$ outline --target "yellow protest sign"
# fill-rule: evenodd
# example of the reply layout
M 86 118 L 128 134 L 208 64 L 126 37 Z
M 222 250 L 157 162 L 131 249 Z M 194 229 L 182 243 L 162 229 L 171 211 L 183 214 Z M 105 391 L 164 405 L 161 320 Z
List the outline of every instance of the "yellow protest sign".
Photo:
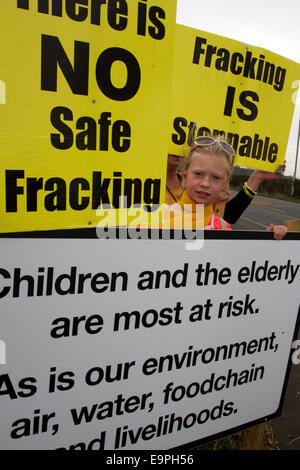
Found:
M 153 206 L 164 199 L 166 165 L 171 99 L 170 83 L 172 71 L 176 5 L 176 0 L 128 0 L 99 2 L 95 0 L 18 0 L 2 2 L 0 20 L 0 138 L 1 142 L 0 203 L 0 231 L 5 232 L 97 226 L 97 208 L 103 206 L 119 208 L 119 198 L 127 197 L 127 205 Z
M 257 168 L 273 172 L 279 169 L 284 162 L 300 74 L 300 65 L 272 52 L 223 37 L 183 26 L 176 25 L 173 85 L 173 102 L 171 122 L 171 134 L 169 153 L 177 155 L 184 155 L 195 137 L 208 134 L 223 136 L 236 150 L 235 164 L 252 168 Z

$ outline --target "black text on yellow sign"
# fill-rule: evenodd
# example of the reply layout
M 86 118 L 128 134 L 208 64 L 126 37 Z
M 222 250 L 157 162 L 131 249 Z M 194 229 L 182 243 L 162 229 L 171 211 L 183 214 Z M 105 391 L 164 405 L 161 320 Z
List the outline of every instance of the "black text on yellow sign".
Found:
M 245 45 L 236 41 L 182 26 L 177 25 L 175 55 L 171 145 L 168 152 L 177 154 L 184 153 L 195 137 L 209 134 L 223 136 L 237 151 L 236 164 L 274 172 L 283 162 L 295 103 L 295 85 L 300 74 L 300 65 L 266 50 Z
M 0 78 L 6 89 L 5 105 L 0 108 L 0 134 L 3 145 L 1 183 L 3 193 L 0 226 L 1 231 L 33 230 L 37 229 L 83 227 L 97 224 L 96 209 L 103 205 L 118 208 L 117 199 L 126 198 L 126 203 L 149 207 L 158 204 L 163 195 L 161 180 L 165 178 L 170 106 L 171 101 L 170 86 L 174 37 L 176 1 L 166 2 L 162 0 L 81 1 L 67 0 L 17 0 L 15 4 L 6 5 L 2 14 L 0 57 L 4 65 Z M 16 67 L 15 55 L 20 56 Z

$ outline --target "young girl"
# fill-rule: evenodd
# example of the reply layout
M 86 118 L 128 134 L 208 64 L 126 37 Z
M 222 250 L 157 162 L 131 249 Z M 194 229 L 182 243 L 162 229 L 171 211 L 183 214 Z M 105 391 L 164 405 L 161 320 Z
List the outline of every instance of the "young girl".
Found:
M 170 206 L 170 214 L 171 226 L 175 227 L 194 228 L 201 228 L 213 230 L 231 230 L 230 225 L 223 219 L 215 215 L 213 211 L 213 206 L 222 199 L 228 188 L 232 175 L 232 169 L 235 152 L 232 146 L 225 142 L 210 136 L 203 136 L 196 139 L 184 164 L 182 182 L 185 189 L 181 197 L 177 203 Z M 274 238 L 279 239 L 283 238 L 287 230 L 285 226 L 273 226 L 272 224 L 266 229 L 274 232 Z M 204 222 L 203 220 L 200 227 L 197 221 L 197 209 L 204 208 Z
M 191 148 L 189 155 L 184 162 L 182 174 L 182 187 L 185 189 L 177 203 L 170 206 L 166 217 L 170 219 L 170 226 L 176 228 L 182 227 L 187 228 L 223 229 L 230 230 L 229 224 L 222 219 L 216 216 L 213 212 L 213 205 L 221 199 L 229 184 L 232 174 L 232 164 L 235 153 L 233 148 L 227 143 L 209 136 L 196 139 Z

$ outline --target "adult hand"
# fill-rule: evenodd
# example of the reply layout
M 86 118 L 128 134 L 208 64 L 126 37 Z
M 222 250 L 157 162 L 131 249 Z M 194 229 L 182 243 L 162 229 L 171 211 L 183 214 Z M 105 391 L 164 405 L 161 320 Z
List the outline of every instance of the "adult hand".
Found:
M 273 173 L 261 170 L 254 170 L 248 179 L 247 184 L 250 188 L 251 189 L 256 192 L 263 181 L 269 181 L 281 178 L 282 177 L 285 170 L 285 163 L 284 163 L 282 172 L 280 173 Z
M 281 173 L 275 173 L 269 172 L 262 170 L 254 170 L 254 174 L 263 181 L 277 179 L 283 176 L 284 171 L 285 169 L 285 165 Z

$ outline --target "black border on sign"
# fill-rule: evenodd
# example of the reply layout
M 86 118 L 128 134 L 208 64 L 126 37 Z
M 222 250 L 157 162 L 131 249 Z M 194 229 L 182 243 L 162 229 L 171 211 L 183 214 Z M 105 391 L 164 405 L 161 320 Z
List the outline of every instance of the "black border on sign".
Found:
M 255 239 L 260 240 L 273 239 L 273 232 L 265 231 L 231 230 L 226 231 L 220 230 L 211 230 L 197 231 L 176 229 L 177 236 L 174 236 L 174 229 L 168 230 L 162 229 L 144 228 L 139 229 L 139 234 L 145 234 L 148 232 L 150 240 L 168 239 L 185 240 L 192 241 L 198 239 L 209 239 L 240 240 L 247 239 L 251 240 Z M 16 232 L 0 233 L 0 238 L 34 238 L 77 239 L 95 239 L 100 238 L 97 234 L 97 229 L 94 227 L 92 228 L 63 229 L 55 230 L 33 231 Z M 134 237 L 130 235 L 137 233 L 137 229 L 121 227 L 110 227 L 110 229 L 115 230 L 117 235 L 114 239 L 147 239 L 147 236 Z M 300 232 L 289 232 L 285 235 L 284 240 L 300 240 Z M 194 238 L 190 238 L 186 235 L 192 232 L 195 235 Z M 169 237 L 163 237 L 164 231 L 167 232 Z M 203 232 L 205 236 L 196 235 Z M 155 235 L 152 238 L 150 233 Z
M 280 400 L 278 408 L 275 412 L 271 414 L 210 436 L 168 449 L 177 451 L 184 450 L 194 451 L 196 447 L 244 430 L 250 427 L 263 423 L 280 416 L 282 412 L 292 364 L 292 355 L 294 351 L 291 349 Z M 46 239 L 98 239 L 96 228 L 82 228 L 80 229 L 74 229 L 52 230 L 24 232 L 19 232 L 1 233 L 0 238 L 35 239 L 39 238 Z M 240 240 L 262 240 L 273 239 L 273 233 L 266 231 L 245 231 L 231 230 L 227 231 L 217 230 L 214 231 L 204 230 L 204 236 L 195 236 L 194 240 L 198 239 Z M 149 240 L 166 240 L 178 239 L 178 232 L 181 232 L 181 239 L 190 241 L 194 239 L 185 236 L 192 231 L 177 229 L 177 236 L 174 238 L 174 230 L 168 230 L 168 238 L 163 238 L 163 229 L 143 229 L 139 230 L 141 234 L 147 232 L 150 234 L 149 230 L 155 231 L 156 238 L 149 236 Z M 137 229 L 124 228 L 116 227 L 117 239 L 144 239 L 148 239 L 144 236 L 139 238 L 129 236 L 133 233 L 137 233 Z M 294 342 L 297 338 L 300 325 L 300 304 L 299 307 L 292 342 Z M 300 232 L 288 232 L 283 240 L 300 240 Z M 160 453 L 167 452 L 165 450 Z M 192 233 L 197 233 L 197 230 Z M 118 449 L 113 452 L 118 452 Z

